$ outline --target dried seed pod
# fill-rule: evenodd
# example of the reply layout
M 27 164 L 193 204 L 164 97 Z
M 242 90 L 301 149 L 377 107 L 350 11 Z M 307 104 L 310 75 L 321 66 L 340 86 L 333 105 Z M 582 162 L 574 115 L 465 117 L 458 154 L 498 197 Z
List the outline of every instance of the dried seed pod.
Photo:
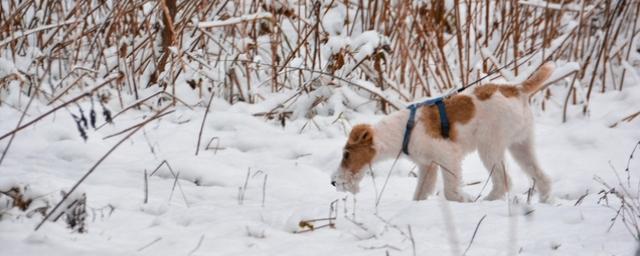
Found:
M 86 228 L 87 211 L 86 210 L 86 198 L 87 200 L 86 194 L 82 194 L 82 196 L 69 206 L 65 213 L 65 219 L 69 228 L 79 233 L 83 233 L 87 231 Z
M 8 191 L 2 193 L 10 197 L 13 201 L 13 207 L 16 207 L 23 211 L 27 210 L 32 202 L 32 199 L 25 196 L 26 187 L 23 189 L 19 187 L 13 187 L 8 190 Z
M 105 119 L 106 122 L 109 123 L 113 123 L 113 122 L 112 118 L 111 113 L 108 109 L 103 106 L 103 115 Z
M 91 99 L 91 106 L 90 117 L 90 121 L 92 128 L 96 129 L 95 123 L 97 118 L 96 117 L 95 106 L 94 101 L 92 96 Z
M 88 129 L 88 122 L 86 118 L 82 109 L 80 107 L 79 110 L 80 114 L 80 118 L 79 120 L 84 127 L 84 129 Z
M 186 81 L 187 83 L 191 88 L 192 89 L 194 89 L 195 90 L 197 85 L 195 80 L 191 79 L 190 79 Z
M 307 221 L 303 220 L 301 220 L 298 225 L 299 227 L 303 229 L 305 228 L 309 228 L 310 230 L 314 230 L 314 225 L 311 223 Z
M 76 123 L 78 124 L 77 127 L 79 131 L 82 138 L 86 141 L 88 138 L 88 137 L 85 130 L 83 128 L 80 124 L 81 123 Z
M 92 108 L 90 112 L 90 121 L 92 128 L 96 128 L 95 124 L 96 122 L 96 113 L 94 109 Z
M 85 130 L 82 125 L 82 118 L 80 118 L 77 116 L 73 114 L 71 114 L 74 119 L 76 123 L 76 125 L 81 137 L 86 141 L 88 138 L 88 137 Z M 86 123 L 86 118 L 85 121 Z
M 92 126 L 94 130 L 96 127 L 96 111 L 92 109 L 91 108 L 91 112 L 89 114 L 89 119 L 91 122 L 91 128 Z

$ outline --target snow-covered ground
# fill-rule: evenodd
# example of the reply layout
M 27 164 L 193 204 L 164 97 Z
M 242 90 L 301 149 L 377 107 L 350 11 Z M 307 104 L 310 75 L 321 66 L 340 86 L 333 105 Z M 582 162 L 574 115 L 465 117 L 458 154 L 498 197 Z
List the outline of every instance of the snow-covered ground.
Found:
M 202 149 L 212 137 L 218 137 L 209 145 L 220 149 L 201 150 L 198 156 L 194 155 L 204 108 L 190 109 L 178 106 L 175 112 L 149 124 L 111 154 L 79 188 L 87 197 L 87 233 L 72 232 L 62 220 L 45 223 L 39 231 L 33 230 L 42 217 L 28 217 L 18 209 L 7 210 L 5 199 L 0 206 L 0 255 L 386 255 L 454 255 L 465 251 L 475 231 L 476 235 L 467 255 L 633 255 L 638 245 L 619 220 L 610 227 L 617 203 L 612 199 L 612 209 L 597 203 L 603 186 L 593 179 L 597 176 L 613 186 L 618 184 L 612 165 L 625 181 L 624 171 L 631 151 L 640 138 L 640 122 L 620 123 L 614 128 L 607 127 L 629 113 L 640 101 L 640 85 L 598 95 L 591 103 L 589 117 L 582 117 L 579 110 L 571 110 L 568 123 L 560 124 L 561 103 L 547 102 L 547 111 L 541 111 L 535 103 L 537 152 L 544 168 L 553 179 L 555 204 L 526 203 L 526 193 L 531 183 L 512 161 L 508 163 L 514 183 L 510 201 L 464 203 L 448 202 L 437 196 L 418 202 L 410 200 L 416 180 L 412 174 L 414 166 L 406 160 L 399 161 L 377 208 L 375 193 L 380 190 L 391 162 L 374 165 L 375 182 L 369 177 L 363 180 L 361 193 L 355 196 L 336 192 L 329 182 L 329 176 L 338 165 L 346 133 L 351 125 L 361 122 L 375 122 L 381 115 L 351 113 L 336 121 L 337 116 L 316 116 L 312 121 L 302 118 L 287 123 L 283 129 L 278 121 L 267 121 L 252 115 L 262 106 L 239 103 L 231 106 L 222 101 L 215 100 L 204 127 Z M 82 140 L 70 115 L 62 111 L 18 133 L 0 169 L 0 188 L 28 185 L 27 194 L 43 202 L 56 203 L 60 198 L 60 190 L 67 190 L 108 150 L 124 135 L 102 139 L 139 121 L 152 113 L 143 111 L 130 111 L 99 131 L 89 130 L 87 143 Z M 464 161 L 465 190 L 472 195 L 480 194 L 488 174 L 474 153 Z M 332 201 L 337 208 L 336 227 L 298 233 L 300 220 L 328 218 Z M 21 116 L 16 109 L 0 106 L 0 134 L 13 129 Z M 144 172 L 151 173 L 165 159 L 178 175 L 178 186 L 174 187 L 174 177 L 164 165 L 148 179 L 148 203 L 144 203 Z M 631 189 L 636 192 L 640 160 L 631 161 Z M 25 120 L 29 120 L 46 111 L 48 107 L 35 103 Z M 26 105 L 26 98 L 12 102 Z M 575 207 L 576 201 L 586 193 L 586 197 Z M 2 140 L 0 145 L 3 150 L 9 140 Z M 328 223 L 320 220 L 316 226 Z

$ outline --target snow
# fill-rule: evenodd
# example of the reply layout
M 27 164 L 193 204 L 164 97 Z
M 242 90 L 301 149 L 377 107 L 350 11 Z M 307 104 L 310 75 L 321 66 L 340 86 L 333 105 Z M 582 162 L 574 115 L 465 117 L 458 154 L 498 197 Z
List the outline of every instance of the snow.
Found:
M 555 68 L 553 74 L 549 77 L 548 81 L 554 81 L 574 72 L 580 71 L 580 67 L 579 63 L 575 62 L 568 62 L 566 63 L 561 63 L 563 64 L 558 63 Z
M 576 12 L 580 12 L 580 6 L 577 5 L 572 3 L 570 4 L 561 4 L 553 3 L 541 0 L 537 0 L 527 1 L 520 0 L 519 3 L 525 5 L 535 6 L 541 8 L 545 8 L 557 10 L 571 11 Z
M 247 14 L 243 15 L 239 17 L 227 18 L 229 19 L 210 21 L 198 22 L 197 25 L 198 28 L 205 28 L 218 27 L 225 26 L 238 23 L 243 22 L 261 19 L 272 19 L 272 14 L 268 12 L 259 12 L 261 13 Z
M 10 30 L 0 42 L 0 80 L 7 79 L 8 84 L 0 84 L 0 136 L 14 129 L 29 98 L 29 79 L 39 78 L 40 88 L 50 95 L 36 99 L 26 113 L 24 124 L 65 101 L 94 90 L 112 99 L 104 105 L 114 113 L 142 102 L 98 130 L 87 129 L 88 140 L 81 139 L 71 114 L 88 113 L 94 103 L 102 126 L 101 105 L 85 97 L 17 133 L 0 166 L 0 192 L 16 189 L 33 201 L 26 211 L 18 210 L 7 196 L 0 194 L 0 255 L 413 255 L 515 255 L 635 255 L 638 244 L 619 218 L 612 222 L 621 203 L 612 196 L 603 200 L 604 183 L 629 190 L 636 201 L 640 186 L 640 148 L 625 173 L 630 154 L 640 137 L 640 116 L 629 122 L 620 120 L 640 110 L 640 55 L 635 52 L 639 39 L 611 43 L 613 53 L 632 48 L 629 59 L 606 63 L 608 70 L 617 80 L 625 69 L 624 89 L 614 88 L 608 79 L 606 93 L 600 93 L 600 76 L 596 80 L 590 101 L 584 100 L 592 67 L 571 88 L 572 72 L 580 71 L 585 59 L 560 60 L 545 90 L 530 99 L 536 118 L 536 151 L 543 167 L 553 181 L 555 204 L 540 204 L 535 197 L 527 204 L 527 191 L 532 184 L 510 158 L 507 163 L 514 184 L 508 200 L 461 203 L 445 201 L 439 193 L 425 201 L 412 202 L 416 165 L 403 158 L 396 164 L 379 206 L 376 199 L 393 161 L 376 163 L 362 182 L 361 193 L 355 196 L 337 192 L 329 183 L 331 174 L 338 166 L 349 129 L 357 123 L 374 123 L 382 118 L 380 98 L 399 109 L 426 94 L 412 95 L 399 74 L 384 74 L 386 89 L 382 90 L 367 72 L 372 54 L 385 54 L 384 67 L 404 60 L 393 59 L 398 35 L 386 36 L 368 25 L 370 20 L 354 9 L 359 3 L 324 0 L 317 18 L 312 6 L 293 1 L 267 1 L 261 6 L 233 1 L 211 6 L 210 15 L 193 14 L 180 41 L 170 48 L 176 78 L 167 68 L 158 81 L 166 81 L 169 87 L 145 86 L 156 67 L 154 61 L 134 73 L 128 69 L 141 66 L 151 53 L 160 56 L 160 38 L 143 33 L 122 37 L 104 49 L 96 67 L 92 49 L 79 49 L 82 61 L 70 64 L 58 57 L 44 66 L 55 42 L 42 49 L 37 47 L 42 30 L 55 41 L 65 39 L 50 31 L 73 26 L 81 20 L 62 20 L 55 15 L 50 22 L 39 23 L 47 12 L 30 10 L 21 19 L 24 29 Z M 37 232 L 33 230 L 43 218 L 37 209 L 50 208 L 124 135 L 109 137 L 150 117 L 170 99 L 169 91 L 181 99 L 172 113 L 148 124 L 113 152 L 65 202 L 59 213 L 85 193 L 87 200 L 87 233 L 72 232 L 63 219 L 47 221 Z M 520 0 L 519 4 L 567 11 L 548 49 L 522 57 L 517 75 L 506 67 L 497 81 L 515 83 L 523 81 L 553 52 L 561 53 L 579 24 L 572 18 L 582 5 L 549 3 L 542 0 Z M 285 39 L 279 47 L 280 60 L 293 56 L 278 75 L 283 90 L 274 93 L 271 84 L 271 33 L 257 29 L 255 37 L 229 36 L 230 28 L 244 29 L 255 20 L 267 21 L 288 6 L 303 14 L 293 18 L 278 14 L 279 30 Z M 471 81 L 481 74 L 483 59 L 498 68 L 512 58 L 511 51 L 500 57 L 502 35 L 495 31 L 487 44 L 469 48 Z M 489 175 L 474 152 L 463 163 L 465 191 L 474 196 L 488 193 L 490 184 L 483 188 Z M 456 40 L 449 40 L 442 56 L 428 58 L 424 64 L 410 58 L 415 66 L 438 65 L 447 60 L 454 83 L 460 84 Z M 332 74 L 346 81 L 303 70 L 325 70 L 333 54 L 344 54 L 344 66 Z M 310 31 L 299 27 L 314 24 L 320 19 L 320 39 L 310 34 L 307 45 L 291 55 L 296 43 Z M 137 8 L 152 24 L 160 19 L 156 2 L 146 2 Z M 199 154 L 195 156 L 198 134 L 208 98 L 215 94 L 203 130 Z M 328 221 L 311 222 L 317 230 L 301 229 L 300 222 L 336 216 L 335 228 L 323 227 Z M 434 97 L 447 92 L 434 87 L 438 74 L 424 72 L 421 83 L 430 83 Z M 471 45 L 477 44 L 473 35 L 486 34 L 483 15 L 470 29 Z M 98 15 L 87 24 L 98 27 L 108 23 L 110 16 Z M 460 2 L 461 23 L 468 21 L 467 10 L 476 10 Z M 90 45 L 71 30 L 60 30 L 82 44 Z M 185 83 L 203 78 L 202 88 L 194 90 Z M 118 57 L 119 45 L 129 45 L 127 58 Z M 228 86 L 232 71 L 238 79 L 239 87 Z M 24 42 L 16 54 L 8 48 L 17 41 Z M 209 45 L 193 44 L 199 38 L 211 37 Z M 123 69 L 124 82 L 101 84 L 117 78 Z M 447 0 L 444 9 L 450 14 L 456 2 Z M 499 16 L 490 15 L 488 23 L 504 22 Z M 0 156 L 9 142 L 0 139 Z M 239 97 L 256 99 L 254 104 L 239 101 Z M 109 13 L 117 2 L 105 1 Z M 146 102 L 147 96 L 164 97 L 161 107 L 157 97 Z M 406 13 L 407 24 L 418 18 Z M 600 45 L 592 36 L 586 45 Z M 60 95 L 60 100 L 47 106 L 51 98 Z M 8 1 L 1 1 L 4 10 L 10 10 Z M 233 58 L 256 63 L 233 63 Z M 291 113 L 288 119 L 280 120 L 278 115 Z M 129 91 L 137 84 L 137 98 Z M 81 76 L 80 86 L 70 83 Z M 264 113 L 273 113 L 273 119 L 264 118 Z M 232 87 L 244 91 L 229 94 Z M 562 122 L 567 98 L 566 122 Z M 499 6 L 489 3 L 493 13 Z M 597 7 L 587 5 L 585 13 Z M 624 184 L 628 175 L 631 185 Z
M 325 31 L 331 35 L 338 35 L 343 34 L 343 30 L 345 29 L 344 22 L 345 24 L 346 11 L 346 7 L 340 5 L 335 8 L 329 9 L 325 15 L 322 20 L 323 27 Z
M 13 62 L 3 58 L 0 58 L 0 79 L 2 79 L 10 75 L 15 74 L 19 74 L 18 71 L 13 63 Z
M 413 164 L 402 159 L 391 177 L 380 205 L 375 207 L 374 185 L 369 176 L 364 179 L 361 193 L 355 197 L 337 192 L 329 184 L 329 175 L 337 167 L 348 126 L 361 122 L 374 122 L 382 117 L 371 112 L 348 112 L 346 122 L 338 121 L 337 113 L 289 121 L 283 129 L 278 122 L 267 122 L 251 115 L 250 106 L 242 104 L 229 105 L 216 99 L 205 124 L 203 144 L 216 136 L 220 142 L 218 150 L 201 150 L 199 156 L 194 156 L 197 135 L 204 109 L 178 107 L 176 112 L 150 124 L 115 151 L 80 188 L 87 196 L 88 232 L 83 234 L 71 232 L 62 220 L 47 223 L 38 231 L 32 231 L 40 217 L 27 218 L 20 210 L 0 208 L 0 255 L 276 255 L 381 255 L 387 249 L 391 255 L 411 255 L 413 250 L 408 230 L 410 226 L 417 255 L 442 254 L 465 250 L 480 219 L 485 215 L 467 255 L 493 255 L 516 251 L 523 255 L 631 255 L 638 245 L 618 221 L 608 231 L 614 211 L 597 202 L 603 187 L 593 179 L 596 175 L 610 184 L 617 184 L 611 165 L 622 175 L 630 152 L 640 138 L 638 122 L 623 123 L 614 129 L 608 128 L 611 116 L 640 101 L 640 86 L 634 85 L 621 92 L 611 91 L 593 99 L 589 119 L 570 117 L 568 123 L 561 125 L 557 117 L 559 108 L 551 106 L 545 113 L 536 108 L 537 151 L 542 165 L 552 178 L 557 203 L 550 205 L 536 203 L 526 204 L 526 191 L 531 184 L 511 160 L 509 164 L 514 183 L 510 201 L 464 203 L 446 202 L 439 195 L 422 202 L 410 201 L 415 182 Z M 130 126 L 151 113 L 142 110 L 127 112 L 101 130 L 88 132 L 89 139 L 86 143 L 78 136 L 72 117 L 63 113 L 44 119 L 37 125 L 18 134 L 0 169 L 2 189 L 12 186 L 27 185 L 31 195 L 51 204 L 60 200 L 59 191 L 69 189 L 119 138 L 101 139 Z M 479 194 L 488 175 L 474 153 L 466 159 L 463 166 L 465 183 L 481 182 L 464 188 L 473 195 Z M 324 228 L 297 234 L 299 221 L 328 217 L 330 203 L 337 201 L 336 229 Z M 149 202 L 144 204 L 144 170 L 150 173 L 165 159 L 179 176 L 178 187 L 172 192 L 175 176 L 164 166 L 148 179 Z M 0 107 L 0 131 L 8 131 L 14 127 L 19 117 L 14 109 Z M 390 166 L 389 161 L 372 166 L 378 191 Z M 631 161 L 632 183 L 637 183 L 640 162 Z M 340 97 L 359 98 L 351 91 L 341 86 Z M 588 193 L 580 205 L 573 205 L 584 193 Z M 456 244 L 451 244 L 449 236 L 454 233 Z M 116 209 L 111 213 L 106 207 L 110 205 Z M 46 107 L 38 106 L 39 112 L 46 111 Z
M 353 39 L 351 43 L 351 47 L 356 50 L 357 54 L 353 57 L 358 61 L 363 60 L 366 56 L 370 56 L 374 52 L 375 48 L 385 43 L 384 37 L 375 31 L 366 31 L 361 34 Z

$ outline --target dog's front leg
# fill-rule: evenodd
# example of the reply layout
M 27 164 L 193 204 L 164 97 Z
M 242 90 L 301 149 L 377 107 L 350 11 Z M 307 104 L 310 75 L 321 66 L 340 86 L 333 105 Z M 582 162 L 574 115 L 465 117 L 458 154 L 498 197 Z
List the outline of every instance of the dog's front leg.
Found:
M 427 165 L 419 165 L 419 172 L 418 176 L 417 183 L 413 199 L 416 201 L 425 200 L 428 196 L 432 195 L 435 189 L 435 185 L 437 178 L 437 171 L 438 167 L 436 163 L 432 162 L 431 164 Z
M 461 164 L 458 160 L 456 162 L 444 164 L 445 163 L 441 164 L 442 174 L 443 172 L 444 190 L 444 194 L 446 199 L 451 201 L 466 202 L 471 202 L 472 200 L 471 196 L 465 193 L 462 189 L 462 177 Z

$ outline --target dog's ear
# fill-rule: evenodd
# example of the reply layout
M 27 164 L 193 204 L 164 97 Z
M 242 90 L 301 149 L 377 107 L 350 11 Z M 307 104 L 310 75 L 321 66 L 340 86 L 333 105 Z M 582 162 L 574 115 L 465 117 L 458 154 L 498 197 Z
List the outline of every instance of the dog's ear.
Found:
M 373 143 L 373 130 L 371 126 L 366 124 L 360 124 L 355 126 L 354 126 L 350 134 L 349 139 L 349 144 L 363 144 L 368 145 Z

